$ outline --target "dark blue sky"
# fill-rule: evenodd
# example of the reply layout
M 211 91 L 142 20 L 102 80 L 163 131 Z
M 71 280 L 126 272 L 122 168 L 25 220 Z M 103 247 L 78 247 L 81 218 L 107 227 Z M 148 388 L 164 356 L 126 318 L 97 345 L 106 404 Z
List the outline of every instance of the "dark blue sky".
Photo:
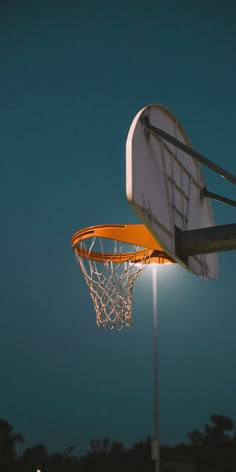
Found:
M 152 356 L 152 297 L 150 272 L 140 275 L 133 293 L 133 328 L 116 334 L 97 328 L 91 299 L 71 249 L 71 237 L 74 232 L 87 226 L 105 223 L 139 223 L 127 202 L 125 194 L 125 141 L 131 121 L 139 109 L 151 103 L 160 103 L 171 109 L 181 121 L 197 150 L 235 174 L 236 40 L 235 1 L 224 2 L 140 1 L 20 1 L 1 1 L 0 12 L 0 42 L 1 64 L 0 85 L 1 155 L 1 230 L 0 415 L 25 435 L 27 446 L 44 441 L 52 451 L 74 444 L 79 452 L 84 452 L 90 439 L 107 436 L 130 444 L 153 433 Z M 236 257 L 234 252 L 220 255 L 220 276 L 218 281 L 203 281 L 176 266 L 167 266 L 158 283 L 160 399 L 160 431 L 162 443 L 174 443 L 185 440 L 185 433 L 203 424 L 210 414 L 219 412 L 236 418 L 236 356 L 235 271 Z M 235 198 L 235 188 L 207 170 L 206 176 L 209 189 Z M 234 223 L 235 209 L 214 203 L 216 224 Z

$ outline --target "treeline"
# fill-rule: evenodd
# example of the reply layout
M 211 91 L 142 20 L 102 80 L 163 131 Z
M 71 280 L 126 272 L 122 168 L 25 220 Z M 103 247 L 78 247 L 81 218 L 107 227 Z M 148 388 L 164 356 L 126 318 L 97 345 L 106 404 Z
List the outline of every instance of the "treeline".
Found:
M 74 448 L 70 447 L 64 452 L 49 454 L 46 445 L 40 444 L 26 449 L 20 456 L 15 453 L 17 444 L 24 441 L 23 435 L 14 431 L 14 428 L 6 421 L 0 418 L 0 472 L 35 472 L 39 470 L 46 472 L 154 472 L 154 464 L 151 458 L 151 438 L 138 442 L 130 448 L 125 447 L 121 442 L 113 441 L 106 438 L 101 440 L 92 440 L 86 455 L 79 457 L 74 454 Z M 161 472 L 236 472 L 236 435 L 235 426 L 231 418 L 221 415 L 212 415 L 208 424 L 204 425 L 202 430 L 195 430 L 187 434 L 188 442 L 171 447 L 163 445 L 161 449 Z

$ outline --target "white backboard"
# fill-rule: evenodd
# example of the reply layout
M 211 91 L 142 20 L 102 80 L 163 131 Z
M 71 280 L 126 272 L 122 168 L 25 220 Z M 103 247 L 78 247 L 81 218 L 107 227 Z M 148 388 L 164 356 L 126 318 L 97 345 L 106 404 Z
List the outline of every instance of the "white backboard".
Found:
M 199 163 L 191 157 L 173 145 L 148 130 L 142 120 L 143 116 L 148 116 L 151 125 L 159 128 L 191 147 L 191 143 L 184 129 L 177 119 L 168 109 L 161 105 L 151 105 L 142 109 L 135 117 L 132 123 L 128 134 L 126 146 L 126 192 L 127 198 L 132 207 L 141 220 L 167 253 L 182 265 L 194 273 L 207 278 L 218 278 L 218 262 L 216 254 L 190 256 L 185 260 L 180 259 L 176 254 L 175 245 L 175 228 L 182 230 L 198 229 L 213 226 L 214 220 L 210 199 L 200 197 L 200 190 L 205 186 L 204 177 Z

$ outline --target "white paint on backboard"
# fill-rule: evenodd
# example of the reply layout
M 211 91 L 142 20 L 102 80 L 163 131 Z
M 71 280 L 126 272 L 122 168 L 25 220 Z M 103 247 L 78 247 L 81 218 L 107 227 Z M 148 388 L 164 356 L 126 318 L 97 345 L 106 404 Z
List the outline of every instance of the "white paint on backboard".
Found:
M 187 261 L 180 260 L 175 251 L 175 226 L 181 230 L 199 229 L 205 227 L 209 227 L 215 225 L 210 200 L 206 198 L 201 198 L 200 191 L 205 185 L 203 173 L 198 162 L 182 151 L 166 141 L 150 132 L 142 122 L 142 118 L 147 115 L 151 124 L 155 127 L 160 128 L 189 146 L 191 143 L 183 127 L 172 113 L 166 108 L 161 105 L 151 105 L 142 109 L 135 117 L 132 123 L 128 134 L 126 146 L 126 191 L 127 199 L 138 216 L 161 245 L 166 252 L 178 262 L 196 274 L 210 278 L 218 278 L 218 263 L 216 254 L 193 256 L 189 257 Z

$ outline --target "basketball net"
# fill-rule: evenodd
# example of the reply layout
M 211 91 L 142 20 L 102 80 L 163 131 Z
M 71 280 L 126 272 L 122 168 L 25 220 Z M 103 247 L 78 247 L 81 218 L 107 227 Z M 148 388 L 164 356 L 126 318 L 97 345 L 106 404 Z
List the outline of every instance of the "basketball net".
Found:
M 163 263 L 169 261 L 166 255 L 152 238 L 143 225 L 112 225 L 105 227 L 101 226 L 88 228 L 80 231 L 73 236 L 72 241 L 72 245 L 75 252 L 77 262 L 80 267 L 83 274 L 95 307 L 96 317 L 96 322 L 99 327 L 121 330 L 132 325 L 132 292 L 134 284 L 139 274 L 152 262 Z M 131 244 L 131 240 L 139 240 L 143 243 L 156 246 L 155 249 Z M 115 239 L 115 235 L 126 238 L 126 242 Z
M 106 327 L 111 330 L 115 328 L 122 331 L 122 328 L 131 326 L 132 322 L 132 292 L 134 284 L 138 276 L 144 269 L 147 265 L 148 255 L 144 255 L 143 259 L 138 263 L 134 264 L 131 260 L 135 260 L 135 254 L 141 249 L 138 247 L 133 247 L 133 256 L 130 261 L 125 261 L 115 262 L 107 260 L 103 263 L 81 257 L 76 249 L 75 253 L 77 261 L 80 266 L 94 304 L 96 315 L 96 322 L 98 326 Z M 89 249 L 85 249 L 85 240 L 80 243 L 81 248 L 89 254 L 95 242 L 94 240 Z M 119 253 L 123 255 L 123 244 L 119 242 Z M 117 241 L 114 241 L 114 246 L 117 246 Z

